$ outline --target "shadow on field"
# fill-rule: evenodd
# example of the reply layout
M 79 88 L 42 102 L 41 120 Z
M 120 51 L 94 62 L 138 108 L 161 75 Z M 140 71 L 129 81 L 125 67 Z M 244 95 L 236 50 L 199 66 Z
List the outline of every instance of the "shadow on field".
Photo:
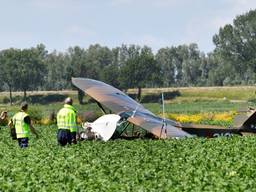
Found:
M 38 95 L 33 95 L 27 96 L 27 97 L 26 101 L 33 104 L 46 104 L 58 102 L 63 102 L 66 97 L 68 97 L 68 95 L 58 94 L 52 94 L 46 95 L 40 94 Z M 12 98 L 14 103 L 19 103 L 23 101 L 23 96 L 16 96 Z M 4 103 L 6 104 L 10 102 L 9 98 L 7 97 L 6 96 L 3 100 L 3 104 Z
M 161 100 L 161 93 L 152 93 L 148 95 L 144 95 L 141 100 L 142 103 L 154 103 L 159 102 L 160 104 Z M 176 98 L 177 96 L 181 96 L 181 93 L 177 90 L 175 91 L 166 92 L 162 93 L 164 94 L 164 99 L 166 100 L 170 100 Z

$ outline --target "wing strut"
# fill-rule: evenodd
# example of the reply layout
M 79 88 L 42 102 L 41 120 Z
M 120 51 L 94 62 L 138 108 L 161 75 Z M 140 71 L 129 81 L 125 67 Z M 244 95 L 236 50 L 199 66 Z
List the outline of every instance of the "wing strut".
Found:
M 128 121 L 127 123 L 123 129 L 119 134 L 119 138 L 121 136 L 128 127 L 130 124 Z
M 159 140 L 162 136 L 163 128 L 164 130 L 166 138 L 167 136 L 167 132 L 166 128 L 167 126 L 165 116 L 165 112 L 164 99 L 164 95 L 162 92 L 162 110 L 163 116 L 162 125 L 160 133 L 160 135 Z
M 95 100 L 97 104 L 101 109 L 101 110 L 104 114 L 108 114 L 107 113 L 103 107 L 99 102 Z

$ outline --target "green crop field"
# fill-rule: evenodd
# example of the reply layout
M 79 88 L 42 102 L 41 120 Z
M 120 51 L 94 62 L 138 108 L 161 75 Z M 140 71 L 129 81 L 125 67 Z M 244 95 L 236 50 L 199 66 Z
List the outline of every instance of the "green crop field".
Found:
M 140 139 L 131 141 L 123 140 L 115 140 L 107 142 L 93 141 L 83 141 L 78 144 L 62 148 L 56 145 L 55 132 L 56 134 L 56 126 L 36 126 L 40 133 L 40 139 L 31 138 L 29 148 L 22 150 L 18 147 L 16 141 L 11 140 L 8 134 L 8 130 L 3 127 L 0 131 L 1 135 L 0 146 L 0 190 L 3 191 L 250 191 L 256 189 L 255 177 L 256 175 L 255 147 L 256 137 L 240 137 L 209 139 L 193 138 L 195 139 L 145 140 Z
M 10 138 L 9 131 L 6 126 L 1 126 L 0 133 L 0 191 L 256 191 L 255 179 L 256 175 L 255 147 L 256 137 L 240 137 L 207 139 L 203 138 L 156 140 L 143 139 L 129 140 L 123 140 L 119 139 L 106 142 L 96 141 L 82 141 L 75 145 L 63 147 L 57 146 L 56 135 L 57 128 L 55 124 L 43 125 L 36 124 L 35 128 L 39 131 L 39 140 L 32 135 L 28 148 L 23 150 L 19 148 L 17 142 Z M 235 111 L 251 106 L 255 107 L 254 87 L 247 87 L 242 92 L 240 88 L 231 90 L 220 89 L 220 92 L 205 89 L 198 95 L 194 89 L 180 89 L 181 94 L 174 98 L 166 100 L 166 113 L 189 114 L 194 114 L 211 112 L 216 113 Z M 44 98 L 52 94 L 56 97 L 56 93 L 40 93 L 40 97 L 35 93 L 31 98 L 34 102 L 30 106 L 31 117 L 38 120 L 46 118 L 51 114 L 56 112 L 63 106 L 60 101 L 45 102 Z M 70 95 L 75 98 L 75 105 L 80 116 L 94 114 L 88 119 L 92 120 L 102 114 L 95 103 L 87 103 L 79 105 L 74 92 L 66 92 L 62 95 Z M 17 97 L 13 106 L 5 102 L 8 95 L 0 94 L 0 111 L 8 109 L 8 115 L 12 116 L 18 109 L 20 97 Z M 144 106 L 156 114 L 161 115 L 162 111 L 161 104 L 156 102 L 145 102 Z M 154 95 L 160 91 L 155 90 Z M 151 94 L 149 90 L 146 94 Z

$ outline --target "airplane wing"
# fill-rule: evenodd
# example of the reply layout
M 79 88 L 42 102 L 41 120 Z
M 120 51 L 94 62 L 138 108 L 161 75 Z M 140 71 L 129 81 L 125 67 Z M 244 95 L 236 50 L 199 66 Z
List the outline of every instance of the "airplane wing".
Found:
M 140 111 L 136 111 L 136 113 L 132 116 L 128 118 L 128 121 L 136 125 L 141 127 L 150 132 L 156 136 L 161 138 L 180 137 L 191 137 L 191 135 L 174 126 L 174 123 L 178 125 L 177 123 L 167 119 L 165 121 L 161 118 L 153 114 L 153 115 Z
M 191 135 L 180 129 L 175 127 L 178 123 L 170 120 L 166 120 L 166 126 L 163 127 L 163 118 L 158 117 L 148 110 L 146 109 L 140 104 L 125 94 L 121 91 L 103 82 L 91 79 L 83 78 L 72 78 L 72 83 L 77 87 L 82 90 L 87 94 L 100 103 L 109 109 L 113 112 L 122 116 L 127 116 L 129 122 L 134 124 L 150 132 L 158 137 L 164 138 L 175 137 L 190 137 Z

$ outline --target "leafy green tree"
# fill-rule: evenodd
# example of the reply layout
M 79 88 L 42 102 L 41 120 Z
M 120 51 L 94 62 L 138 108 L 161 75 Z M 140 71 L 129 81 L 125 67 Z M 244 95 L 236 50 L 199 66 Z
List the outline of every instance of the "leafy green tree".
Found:
M 160 66 L 158 65 L 150 48 L 145 46 L 141 50 L 139 55 L 131 58 L 127 60 L 126 64 L 121 69 L 121 79 L 122 87 L 127 88 L 138 88 L 137 100 L 141 100 L 141 88 L 144 87 L 149 87 L 147 86 L 154 87 L 160 80 L 160 76 L 159 74 L 160 70 Z
M 191 44 L 188 46 L 183 46 L 182 49 L 185 52 L 181 53 L 183 54 L 182 71 L 183 72 L 182 79 L 182 85 L 188 86 L 197 85 L 198 81 L 201 77 L 200 64 L 201 64 L 200 53 L 196 44 Z
M 10 102 L 11 106 L 13 102 L 12 92 L 17 86 L 17 84 L 19 80 L 19 58 L 20 50 L 11 48 L 11 49 L 4 50 L 0 52 L 0 69 L 1 67 L 0 74 L 1 80 L 7 85 L 9 93 Z
M 175 52 L 174 54 L 173 48 L 163 48 L 159 50 L 156 55 L 156 60 L 159 66 L 161 66 L 161 70 L 160 74 L 162 79 L 163 85 L 165 87 L 169 87 L 175 84 L 175 65 L 173 61 Z
M 78 46 L 74 46 L 76 47 L 71 47 L 68 49 L 68 53 L 69 61 L 70 62 L 67 66 L 66 71 L 66 80 L 71 83 L 71 77 L 84 77 L 87 71 L 86 65 L 86 61 L 85 59 L 86 55 L 86 51 Z M 78 99 L 80 104 L 83 104 L 83 99 L 84 93 L 80 89 L 76 89 L 78 90 Z
M 109 63 L 105 66 L 104 67 L 102 71 L 101 69 L 101 77 L 103 81 L 112 85 L 115 87 L 120 87 L 119 77 L 120 75 L 120 70 L 119 52 L 119 48 L 115 48 L 111 50 L 112 59 L 111 57 L 111 63 Z
M 46 74 L 46 67 L 43 60 L 42 55 L 43 54 L 41 48 L 37 47 L 39 48 L 24 49 L 20 51 L 18 68 L 18 74 L 19 80 L 17 84 L 20 90 L 24 91 L 24 100 L 26 100 L 26 92 L 29 90 L 34 90 L 38 89 L 38 87 L 42 86 L 43 81 Z
M 100 79 L 104 81 L 106 81 L 110 80 L 110 76 L 113 68 L 111 65 L 112 61 L 112 53 L 110 49 L 106 47 L 103 47 L 98 44 L 94 45 L 92 45 L 86 50 L 85 50 L 79 47 L 70 48 L 69 50 L 70 64 L 68 67 L 69 74 L 68 76 L 69 78 L 73 76 L 78 77 L 83 77 L 96 79 Z M 81 90 L 78 90 L 78 97 L 81 104 L 83 99 L 84 94 Z
M 256 28 L 256 10 L 251 10 L 243 15 L 237 16 L 234 20 L 232 25 L 230 24 L 226 25 L 222 28 L 220 28 L 219 33 L 213 37 L 213 41 L 216 46 L 215 50 L 215 54 L 218 54 L 222 61 L 220 62 L 225 64 L 225 69 L 229 70 L 232 69 L 232 73 L 227 72 L 226 76 L 228 80 L 224 80 L 227 84 L 231 84 L 233 82 L 241 84 L 241 83 L 246 84 L 255 82 L 256 64 L 256 57 L 255 53 L 256 45 L 256 38 L 255 34 Z M 223 68 L 223 65 L 218 67 Z
M 48 54 L 46 59 L 45 60 L 46 65 L 47 69 L 47 74 L 45 77 L 45 82 L 44 89 L 49 90 L 60 90 L 64 89 L 71 88 L 70 82 L 68 82 L 67 77 L 67 68 L 69 64 L 70 66 L 70 59 L 66 53 L 59 53 L 56 51 L 51 52 L 53 53 Z
M 191 44 L 189 45 L 182 45 L 175 47 L 160 49 L 156 55 L 156 59 L 161 67 L 162 78 L 163 82 L 163 86 L 186 86 L 197 85 L 201 83 L 202 75 L 202 70 L 204 70 L 203 54 L 198 50 L 197 44 Z
M 107 47 L 103 47 L 98 44 L 95 44 L 95 45 L 88 46 L 90 47 L 86 50 L 86 70 L 87 68 L 86 76 L 89 78 L 100 79 L 104 81 L 107 81 L 111 79 L 113 77 L 108 77 L 112 75 L 109 70 L 113 69 L 112 65 L 113 63 L 113 58 L 112 51 Z

